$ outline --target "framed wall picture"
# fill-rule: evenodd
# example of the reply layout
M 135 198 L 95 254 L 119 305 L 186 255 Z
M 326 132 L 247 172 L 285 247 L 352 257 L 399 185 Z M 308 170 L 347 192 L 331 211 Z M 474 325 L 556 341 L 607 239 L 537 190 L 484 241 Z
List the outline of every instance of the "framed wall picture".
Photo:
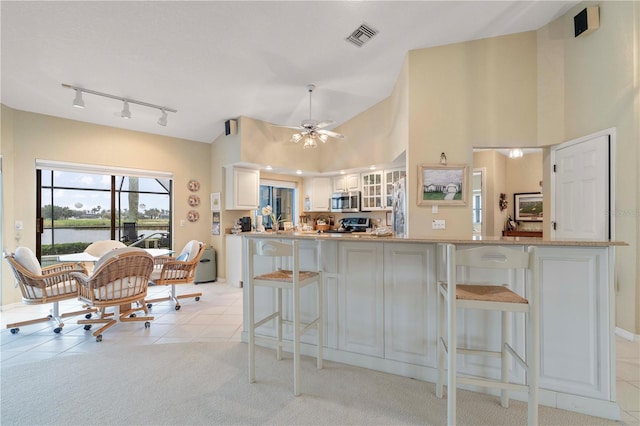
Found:
M 538 192 L 539 193 L 514 193 L 514 217 L 515 221 L 543 221 L 543 198 L 542 194 Z
M 211 193 L 211 210 L 215 212 L 216 211 L 220 211 L 221 207 L 221 193 L 219 192 L 214 192 L 216 193 Z
M 456 164 L 422 164 L 418 166 L 418 190 L 417 205 L 450 205 L 454 206 L 458 205 L 462 206 L 466 205 L 467 195 L 468 190 L 467 183 L 468 166 Z
M 212 235 L 220 235 L 221 230 L 220 227 L 220 212 L 213 212 L 212 215 Z

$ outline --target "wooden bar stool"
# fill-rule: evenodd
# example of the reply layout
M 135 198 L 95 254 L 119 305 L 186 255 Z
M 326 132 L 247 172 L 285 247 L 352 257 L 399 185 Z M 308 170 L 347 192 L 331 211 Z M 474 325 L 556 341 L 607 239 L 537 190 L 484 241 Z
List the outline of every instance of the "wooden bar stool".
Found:
M 447 282 L 438 283 L 438 380 L 436 386 L 436 396 L 442 398 L 445 381 L 444 364 L 446 358 L 448 371 L 446 378 L 448 396 L 447 405 L 447 424 L 456 425 L 456 384 L 464 384 L 501 389 L 501 405 L 508 409 L 509 399 L 508 390 L 526 391 L 528 395 L 528 425 L 538 424 L 538 404 L 539 346 L 539 317 L 537 260 L 534 247 L 529 247 L 527 252 L 515 249 L 496 246 L 486 246 L 458 251 L 454 245 L 448 243 L 446 247 L 447 259 Z M 456 340 L 457 333 L 456 320 L 457 309 L 472 309 L 502 311 L 501 346 L 499 351 L 482 350 L 457 347 Z M 524 275 L 526 298 L 522 297 L 503 284 L 458 284 L 457 267 L 511 270 L 507 272 L 511 280 L 519 273 Z M 495 357 L 501 358 L 501 376 L 500 380 L 464 375 L 457 372 L 456 354 Z M 511 347 L 511 317 L 513 312 L 525 313 L 526 325 L 526 355 L 524 359 Z M 510 383 L 509 374 L 510 356 L 526 370 L 526 384 Z M 473 277 L 473 270 L 469 270 L 469 276 Z
M 292 348 L 294 368 L 294 395 L 299 396 L 300 354 L 300 340 L 302 335 L 314 327 L 317 331 L 317 368 L 322 369 L 322 341 L 323 331 L 322 322 L 323 300 L 322 287 L 323 279 L 321 271 L 302 271 L 299 267 L 299 243 L 296 239 L 290 243 L 268 240 L 256 241 L 252 239 L 247 239 L 247 252 L 249 328 L 248 332 L 249 348 L 249 383 L 255 382 L 255 346 L 256 342 L 276 345 L 276 358 L 281 361 L 283 347 Z M 276 290 L 276 308 L 274 312 L 259 320 L 255 320 L 255 290 L 256 286 L 265 286 Z M 301 322 L 300 303 L 300 289 L 312 284 L 316 284 L 316 318 L 306 323 Z M 255 276 L 255 257 L 265 256 L 273 258 L 272 264 L 276 267 L 269 272 Z M 292 319 L 286 319 L 283 313 L 282 292 L 284 288 L 292 291 Z M 264 324 L 275 319 L 276 323 L 277 337 L 256 335 L 255 330 Z M 282 324 L 293 324 L 293 341 L 288 341 L 283 340 Z

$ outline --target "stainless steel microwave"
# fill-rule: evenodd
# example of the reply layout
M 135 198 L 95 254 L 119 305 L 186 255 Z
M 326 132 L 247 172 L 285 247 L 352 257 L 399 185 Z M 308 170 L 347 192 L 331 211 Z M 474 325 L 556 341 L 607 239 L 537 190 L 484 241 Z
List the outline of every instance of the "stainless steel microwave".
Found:
M 331 212 L 360 212 L 360 203 L 361 195 L 360 191 L 350 191 L 348 192 L 341 192 L 333 193 L 331 199 Z

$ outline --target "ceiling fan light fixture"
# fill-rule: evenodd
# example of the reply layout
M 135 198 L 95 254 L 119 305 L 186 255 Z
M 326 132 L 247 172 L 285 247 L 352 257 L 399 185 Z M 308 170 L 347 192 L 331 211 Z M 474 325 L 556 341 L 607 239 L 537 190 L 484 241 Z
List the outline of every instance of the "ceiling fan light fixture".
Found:
M 85 105 L 82 96 L 82 91 L 78 89 L 75 89 L 75 97 L 73 102 L 73 106 L 81 109 L 85 107 Z
M 328 136 L 325 134 L 320 134 L 318 137 L 322 143 L 326 143 L 327 139 L 328 141 Z
M 295 133 L 297 134 L 293 134 L 290 140 L 290 141 L 294 143 L 298 143 L 303 137 L 303 135 L 299 133 Z
M 317 147 L 317 143 L 315 139 L 315 137 L 313 137 L 310 135 L 308 135 L 305 140 L 303 148 L 305 149 L 310 148 L 315 148 Z

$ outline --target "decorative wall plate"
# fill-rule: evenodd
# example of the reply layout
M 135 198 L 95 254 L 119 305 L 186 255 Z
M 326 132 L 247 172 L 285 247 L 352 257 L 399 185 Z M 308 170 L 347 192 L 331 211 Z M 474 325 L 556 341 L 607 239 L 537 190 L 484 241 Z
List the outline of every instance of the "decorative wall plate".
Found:
M 196 195 L 190 195 L 188 198 L 188 202 L 191 207 L 196 207 L 200 205 L 200 197 Z
M 196 180 L 195 179 L 191 179 L 188 183 L 188 188 L 191 192 L 195 192 L 199 191 L 200 187 L 200 183 Z
M 199 220 L 199 214 L 197 211 L 193 210 L 191 210 L 190 212 L 189 210 L 187 217 L 190 222 L 195 222 Z

